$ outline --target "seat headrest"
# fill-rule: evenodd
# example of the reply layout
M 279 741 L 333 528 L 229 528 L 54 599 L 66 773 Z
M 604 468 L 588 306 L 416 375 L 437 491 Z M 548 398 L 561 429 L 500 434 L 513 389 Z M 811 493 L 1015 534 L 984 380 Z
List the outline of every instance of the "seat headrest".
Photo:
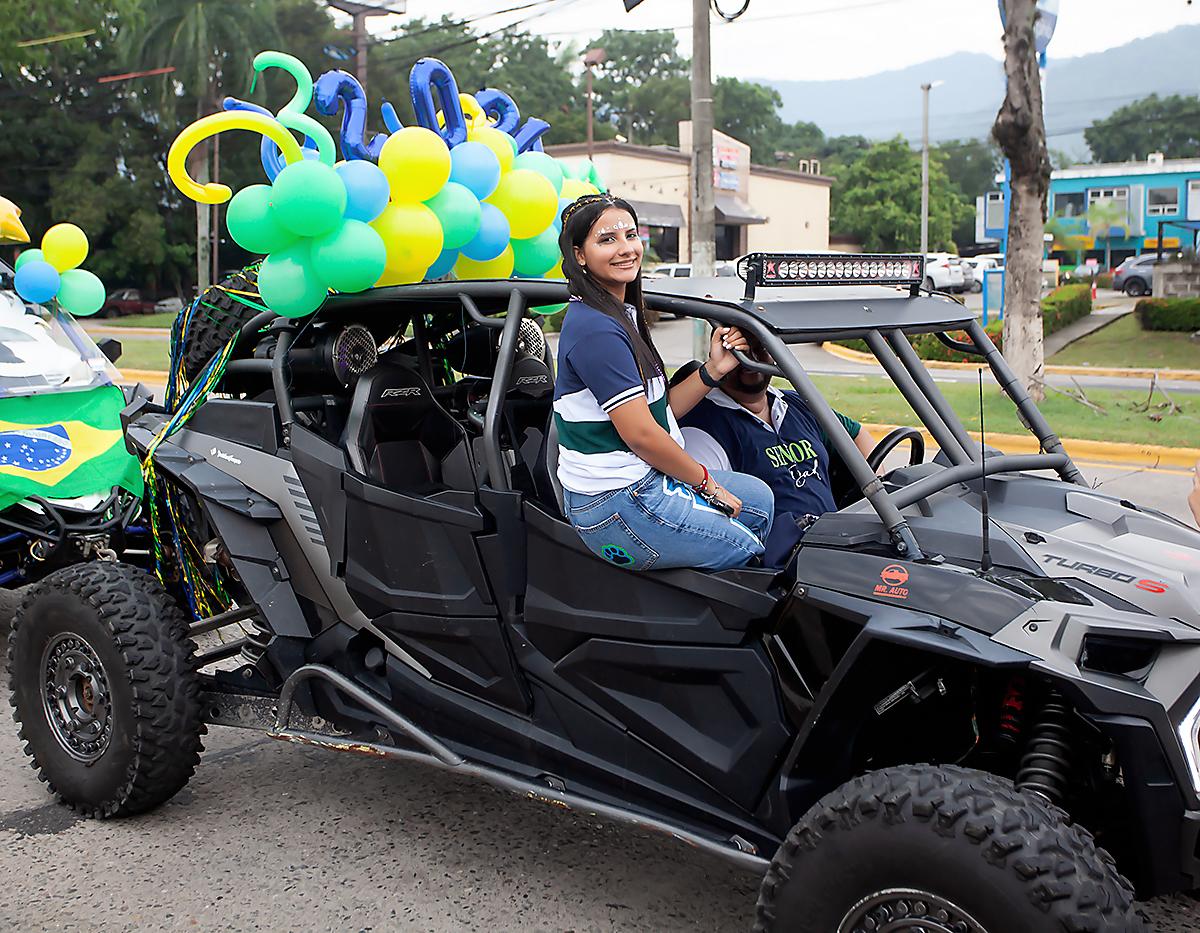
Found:
M 550 368 L 541 358 L 525 357 L 514 362 L 508 395 L 518 395 L 530 398 L 541 398 L 553 391 L 554 381 Z

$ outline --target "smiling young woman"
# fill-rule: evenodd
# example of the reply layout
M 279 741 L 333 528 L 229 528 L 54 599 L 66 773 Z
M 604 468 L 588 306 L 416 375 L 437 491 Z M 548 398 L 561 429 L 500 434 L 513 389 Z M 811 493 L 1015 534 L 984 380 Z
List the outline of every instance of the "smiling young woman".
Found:
M 565 208 L 560 243 L 571 299 L 561 330 L 554 407 L 559 440 L 558 478 L 563 487 L 566 515 L 592 552 L 631 571 L 677 567 L 720 569 L 739 566 L 761 555 L 773 514 L 773 495 L 764 482 L 744 474 L 710 471 L 686 453 L 677 421 L 738 364 L 729 348 L 746 349 L 746 339 L 734 328 L 716 328 L 705 365 L 667 393 L 664 365 L 646 326 L 641 281 L 642 243 L 638 234 L 636 213 L 626 201 L 607 195 L 587 195 Z

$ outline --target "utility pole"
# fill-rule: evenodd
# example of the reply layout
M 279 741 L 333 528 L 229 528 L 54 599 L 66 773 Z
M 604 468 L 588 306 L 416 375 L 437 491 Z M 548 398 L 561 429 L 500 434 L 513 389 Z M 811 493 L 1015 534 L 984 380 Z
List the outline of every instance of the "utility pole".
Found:
M 714 116 L 711 77 L 710 0 L 693 0 L 693 36 L 691 90 L 692 177 L 689 234 L 692 277 L 710 277 L 715 273 L 715 210 L 713 176 L 713 138 Z M 693 357 L 702 360 L 707 357 L 709 339 L 706 324 L 697 318 L 693 326 Z
M 923 256 L 928 252 L 929 177 L 929 94 L 931 89 L 940 85 L 941 81 L 921 84 L 923 99 L 922 122 L 922 170 L 921 193 L 920 242 L 920 251 Z
M 352 34 L 354 39 L 356 56 L 355 76 L 360 84 L 366 89 L 367 75 L 367 65 L 368 35 L 366 27 L 367 17 L 406 13 L 406 0 L 390 0 L 378 3 L 355 2 L 355 0 L 327 0 L 328 4 L 352 17 Z
M 593 106 L 593 70 L 596 65 L 603 64 L 607 59 L 606 51 L 602 48 L 587 49 L 583 56 L 586 73 L 586 116 L 587 126 L 586 130 L 587 152 L 588 159 L 592 160 L 594 156 L 594 129 Z

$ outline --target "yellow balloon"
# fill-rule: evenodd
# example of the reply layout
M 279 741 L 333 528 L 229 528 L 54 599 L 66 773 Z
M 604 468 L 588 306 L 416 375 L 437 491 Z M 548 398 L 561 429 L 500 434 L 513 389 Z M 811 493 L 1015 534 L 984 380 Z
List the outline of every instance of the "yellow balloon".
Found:
M 424 202 L 437 194 L 449 179 L 451 168 L 450 152 L 444 141 L 436 132 L 419 126 L 405 127 L 390 136 L 379 154 L 378 165 L 388 178 L 393 202 Z
M 557 212 L 558 196 L 553 185 L 545 176 L 528 169 L 515 169 L 503 175 L 496 189 L 486 200 L 500 210 L 509 221 L 512 239 L 527 239 L 542 233 L 553 221 Z
M 258 132 L 274 141 L 279 146 L 287 165 L 303 159 L 300 148 L 295 139 L 281 124 L 271 117 L 248 111 L 229 111 L 203 117 L 185 128 L 173 142 L 168 155 L 168 174 L 184 195 L 199 203 L 218 204 L 229 200 L 233 193 L 227 185 L 209 182 L 202 185 L 193 180 L 187 172 L 186 159 L 191 150 L 202 141 L 225 130 L 240 129 Z
M 392 202 L 370 225 L 382 236 L 387 252 L 385 278 L 390 270 L 394 272 L 417 270 L 420 274 L 408 281 L 420 281 L 424 272 L 438 258 L 443 248 L 443 232 L 441 224 L 433 210 L 421 203 L 400 203 Z
M 476 98 L 472 95 L 465 93 L 459 93 L 460 105 L 464 115 L 464 121 L 469 133 L 473 127 L 482 127 L 488 125 L 488 120 Z M 444 111 L 438 110 L 437 117 L 439 127 L 445 127 Z
M 499 256 L 491 260 L 479 262 L 471 259 L 461 254 L 454 267 L 455 276 L 460 280 L 475 279 L 503 279 L 511 277 L 514 267 L 514 253 L 510 243 Z
M 573 201 L 587 194 L 598 194 L 599 190 L 593 185 L 587 182 L 571 178 L 565 178 L 559 196 L 562 198 L 567 198 Z
M 544 278 L 551 279 L 565 279 L 565 274 L 563 270 L 562 259 L 548 272 L 545 274 Z
M 502 174 L 507 173 L 511 168 L 515 155 L 510 135 L 489 125 L 468 129 L 468 140 L 484 143 L 493 151 L 499 161 Z
M 43 236 L 41 244 L 44 259 L 60 273 L 78 267 L 87 256 L 89 248 L 88 240 L 83 230 L 71 223 L 60 223 L 49 228 Z
M 426 266 L 419 269 L 412 269 L 385 267 L 384 272 L 376 283 L 375 287 L 382 287 L 416 283 L 421 281 L 424 277 Z

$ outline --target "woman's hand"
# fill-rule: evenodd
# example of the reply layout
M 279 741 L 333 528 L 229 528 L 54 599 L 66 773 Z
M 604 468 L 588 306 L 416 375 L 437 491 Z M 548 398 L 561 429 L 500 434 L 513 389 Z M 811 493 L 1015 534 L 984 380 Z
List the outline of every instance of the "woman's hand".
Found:
M 742 507 L 742 501 L 736 496 L 712 480 L 710 487 L 710 494 L 719 500 L 732 508 L 731 518 L 738 518 Z
M 710 344 L 710 350 L 705 366 L 711 376 L 719 380 L 740 365 L 730 350 L 737 349 L 744 353 L 748 351 L 748 342 L 737 327 L 720 327 L 714 329 Z

